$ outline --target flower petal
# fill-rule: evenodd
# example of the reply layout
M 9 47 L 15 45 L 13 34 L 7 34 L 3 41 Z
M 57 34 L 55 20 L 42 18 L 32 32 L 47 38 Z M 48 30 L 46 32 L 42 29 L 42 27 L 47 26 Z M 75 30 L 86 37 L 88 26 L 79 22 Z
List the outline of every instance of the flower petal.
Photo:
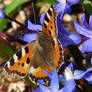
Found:
M 67 4 L 68 3 L 71 5 L 76 4 L 81 0 L 67 0 Z
M 67 37 L 63 37 L 60 41 L 63 47 L 64 48 L 65 48 L 70 45 L 75 45 L 75 44 L 72 40 Z
M 77 21 L 75 21 L 74 24 L 75 27 L 77 32 L 81 34 L 90 38 L 92 38 L 92 30 L 85 28 L 80 25 L 79 25 Z
M 69 40 L 68 37 L 63 37 L 61 41 L 60 39 L 61 45 L 62 43 L 63 48 L 65 48 L 70 45 L 74 44 L 72 40 L 71 42 L 70 38 Z
M 49 88 L 40 84 L 40 92 L 51 92 Z
M 79 44 L 81 41 L 81 36 L 79 34 L 73 33 L 69 33 L 71 34 L 67 37 L 70 38 L 75 44 Z
M 42 84 L 43 84 L 43 79 L 39 79 L 37 82 L 37 83 Z
M 36 40 L 37 34 L 25 34 L 23 38 L 23 40 L 27 42 L 32 42 L 30 41 Z
M 85 71 L 79 70 L 75 70 L 74 73 L 74 79 L 78 80 L 79 79 L 84 78 L 84 75 L 85 77 L 87 73 L 91 71 L 92 71 L 92 67 L 89 68 Z
M 77 34 L 73 33 L 71 33 L 68 35 L 63 37 L 60 41 L 62 45 L 64 48 L 70 45 L 75 45 L 80 43 L 81 41 L 81 36 Z
M 72 71 L 73 71 L 73 67 L 74 65 L 71 61 L 70 64 L 69 63 L 68 68 Z
M 0 19 L 6 18 L 5 17 L 6 15 L 3 9 L 0 8 Z
M 85 13 L 84 12 L 81 18 L 82 23 L 85 27 L 89 28 L 89 26 L 87 22 L 85 17 Z
M 52 77 L 51 81 L 50 86 L 53 91 L 53 92 L 57 92 L 58 89 L 59 91 L 59 81 L 57 72 L 54 70 L 52 72 Z
M 87 73 L 84 77 L 85 81 L 86 79 L 92 86 L 92 73 Z
M 76 92 L 76 84 L 74 80 L 68 80 L 70 81 L 66 81 L 65 86 L 58 92 Z
M 66 4 L 66 0 L 56 0 L 60 3 L 62 3 Z
M 65 14 L 66 13 L 70 13 L 71 11 L 71 6 L 67 3 L 66 2 L 65 8 L 60 17 L 60 19 L 64 19 L 63 18 Z
M 92 65 L 92 57 L 91 59 L 91 67 Z
M 92 30 L 92 15 L 90 15 L 89 22 L 89 26 Z
M 58 89 L 59 91 L 59 82 L 58 75 L 56 71 L 57 70 L 52 70 L 52 74 L 48 73 L 50 72 L 44 71 L 48 76 L 51 80 L 50 85 L 51 90 L 53 90 L 53 92 L 57 92 Z
M 82 44 L 81 52 L 83 53 L 88 52 L 92 52 L 92 38 L 87 40 Z
M 42 31 L 42 26 L 41 25 L 33 24 L 29 19 L 28 22 L 28 29 L 31 30 L 36 31 L 40 31 L 38 30 Z
M 40 22 L 42 26 L 44 21 L 45 15 L 45 13 L 42 13 L 40 18 Z
M 64 76 L 63 75 L 59 75 L 59 81 L 61 82 L 65 82 L 66 80 Z
M 59 13 L 63 12 L 65 9 L 65 4 L 64 3 L 60 3 L 56 5 L 56 11 Z
M 40 89 L 41 88 L 38 88 L 33 91 L 31 92 L 41 92 Z

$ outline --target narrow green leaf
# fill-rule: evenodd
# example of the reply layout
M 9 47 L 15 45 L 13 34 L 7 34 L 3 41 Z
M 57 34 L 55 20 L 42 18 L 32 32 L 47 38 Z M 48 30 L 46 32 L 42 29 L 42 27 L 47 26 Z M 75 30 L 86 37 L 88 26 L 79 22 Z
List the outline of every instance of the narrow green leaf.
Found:
M 9 16 L 12 16 L 17 8 L 19 6 L 31 0 L 13 0 L 13 2 L 4 9 L 6 14 Z M 0 19 L 0 30 L 1 32 L 4 27 L 8 22 L 8 20 L 4 19 Z
M 5 11 L 7 15 L 14 11 L 17 7 L 29 1 L 30 0 L 14 0 L 10 5 L 5 8 Z
M 1 38 L 0 39 L 0 57 L 5 61 L 7 61 L 15 52 L 7 42 L 6 44 L 6 41 Z

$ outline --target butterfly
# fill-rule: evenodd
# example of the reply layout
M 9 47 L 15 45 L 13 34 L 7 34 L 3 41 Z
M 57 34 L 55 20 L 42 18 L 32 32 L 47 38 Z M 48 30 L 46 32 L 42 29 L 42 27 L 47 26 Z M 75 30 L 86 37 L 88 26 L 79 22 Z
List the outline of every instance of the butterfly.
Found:
M 37 37 L 35 41 L 33 41 L 20 50 L 11 57 L 5 65 L 4 70 L 5 73 L 10 77 L 14 77 L 15 79 L 22 78 L 26 77 L 28 75 L 29 78 L 33 83 L 38 84 L 37 82 L 39 79 L 43 79 L 43 84 L 48 84 L 46 83 L 50 80 L 49 79 L 47 75 L 44 71 L 48 71 L 50 74 L 53 69 L 54 69 L 58 71 L 63 63 L 64 63 L 64 58 L 62 45 L 60 43 L 57 37 L 57 13 L 54 5 L 50 5 L 52 6 L 50 7 L 45 15 L 44 21 L 42 26 L 43 30 L 42 32 L 38 32 L 37 35 Z

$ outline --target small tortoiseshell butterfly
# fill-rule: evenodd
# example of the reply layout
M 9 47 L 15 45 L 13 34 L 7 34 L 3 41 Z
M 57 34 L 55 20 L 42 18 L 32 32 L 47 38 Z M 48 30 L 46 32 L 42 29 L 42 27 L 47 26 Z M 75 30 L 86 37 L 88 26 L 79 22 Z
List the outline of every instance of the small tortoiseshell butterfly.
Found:
M 27 45 L 16 53 L 16 54 L 13 55 L 5 65 L 4 70 L 5 74 L 6 72 L 8 76 L 13 77 L 17 79 L 18 78 L 24 78 L 27 74 L 31 80 L 35 83 L 37 84 L 37 80 L 39 79 L 43 79 L 44 80 L 44 84 L 47 84 L 49 78 L 48 77 L 44 71 L 46 70 L 47 71 L 51 73 L 52 70 L 55 69 L 58 71 L 60 67 L 64 62 L 63 48 L 62 47 L 59 41 L 56 36 L 57 36 L 57 13 L 54 5 L 50 5 L 52 6 L 50 7 L 45 15 L 45 17 L 43 25 L 43 31 L 37 33 L 37 37 L 36 41 L 34 41 Z

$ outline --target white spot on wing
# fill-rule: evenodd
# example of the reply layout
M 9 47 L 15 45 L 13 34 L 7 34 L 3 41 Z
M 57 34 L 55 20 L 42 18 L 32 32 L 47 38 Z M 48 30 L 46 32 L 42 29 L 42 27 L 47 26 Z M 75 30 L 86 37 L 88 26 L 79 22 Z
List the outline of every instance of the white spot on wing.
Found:
M 32 65 L 30 69 L 29 68 L 29 73 L 32 73 L 41 71 L 41 68 L 40 67 L 36 68 L 35 69 Z
M 56 45 L 57 41 L 56 37 L 55 36 L 53 39 Z
M 18 60 L 18 56 L 17 58 L 16 54 L 12 57 L 14 58 L 14 62 L 17 62 Z
M 47 13 L 47 16 L 50 20 L 50 16 L 49 13 Z
M 32 73 L 36 71 L 37 69 L 36 70 L 33 66 L 29 69 L 29 73 Z
M 25 50 L 26 49 L 22 48 L 22 58 L 25 54 Z
M 48 24 L 48 22 L 44 20 L 44 22 L 47 26 Z
M 7 62 L 7 66 L 9 69 L 10 65 L 10 61 Z
M 50 10 L 53 11 L 53 10 L 50 6 Z

